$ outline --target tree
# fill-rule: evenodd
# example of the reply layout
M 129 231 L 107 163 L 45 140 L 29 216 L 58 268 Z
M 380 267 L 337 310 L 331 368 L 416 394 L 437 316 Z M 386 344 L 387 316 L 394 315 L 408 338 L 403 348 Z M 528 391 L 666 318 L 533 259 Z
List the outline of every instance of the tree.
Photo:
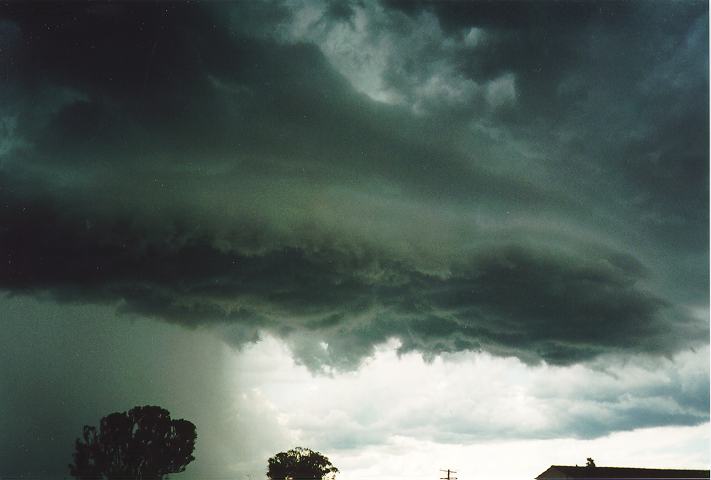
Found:
M 326 479 L 333 480 L 338 469 L 332 465 L 328 458 L 320 453 L 306 448 L 297 447 L 286 452 L 282 452 L 277 454 L 268 460 L 268 466 L 267 477 L 272 480 L 285 480 L 289 479 L 298 480 L 319 480 Z
M 196 437 L 196 429 L 194 423 L 181 419 L 172 420 L 168 411 L 158 406 L 137 406 L 126 412 L 109 414 L 101 419 L 99 431 L 93 426 L 83 426 L 83 440 L 77 439 L 75 443 L 74 463 L 69 465 L 70 474 L 78 480 L 161 480 L 165 474 L 182 472 L 194 458 L 192 454 Z
M 586 467 L 590 467 L 591 468 L 596 466 L 593 459 L 590 457 L 588 457 L 586 461 Z

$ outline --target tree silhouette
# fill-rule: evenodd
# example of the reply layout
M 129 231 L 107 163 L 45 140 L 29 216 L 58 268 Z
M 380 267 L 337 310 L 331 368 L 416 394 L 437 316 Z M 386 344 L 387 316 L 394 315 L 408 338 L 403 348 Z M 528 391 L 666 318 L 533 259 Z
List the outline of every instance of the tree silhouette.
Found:
M 591 468 L 596 466 L 594 460 L 590 457 L 588 457 L 586 461 L 586 467 L 590 467 Z
M 334 479 L 338 469 L 332 465 L 328 458 L 320 453 L 306 448 L 297 447 L 286 452 L 282 452 L 277 454 L 268 460 L 268 466 L 267 477 L 272 480 L 285 480 L 289 479 L 298 480 L 311 480 Z
M 109 414 L 101 419 L 99 431 L 93 426 L 83 426 L 83 440 L 77 439 L 75 443 L 74 463 L 69 465 L 70 474 L 78 480 L 161 480 L 165 474 L 182 472 L 194 458 L 192 454 L 196 437 L 196 429 L 193 423 L 182 419 L 172 420 L 168 411 L 158 406 L 137 406 L 126 412 Z

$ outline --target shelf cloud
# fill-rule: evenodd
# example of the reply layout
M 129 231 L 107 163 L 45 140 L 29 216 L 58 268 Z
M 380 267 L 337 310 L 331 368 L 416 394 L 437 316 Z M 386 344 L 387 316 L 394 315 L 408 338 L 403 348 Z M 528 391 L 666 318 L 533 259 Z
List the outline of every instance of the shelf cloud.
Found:
M 352 369 L 389 339 L 399 339 L 401 350 L 433 354 L 470 350 L 517 357 L 527 363 L 575 364 L 607 354 L 636 353 L 667 355 L 706 342 L 709 325 L 694 312 L 708 303 L 708 92 L 707 5 L 693 2 L 675 5 L 673 16 L 656 4 L 524 4 L 510 11 L 496 4 L 358 3 L 285 2 L 244 4 L 10 4 L 0 24 L 4 70 L 0 127 L 0 249 L 3 253 L 0 287 L 10 293 L 45 295 L 62 302 L 107 304 L 126 314 L 151 317 L 191 327 L 213 325 L 236 345 L 255 340 L 264 332 L 286 339 L 299 361 L 316 370 L 327 367 Z

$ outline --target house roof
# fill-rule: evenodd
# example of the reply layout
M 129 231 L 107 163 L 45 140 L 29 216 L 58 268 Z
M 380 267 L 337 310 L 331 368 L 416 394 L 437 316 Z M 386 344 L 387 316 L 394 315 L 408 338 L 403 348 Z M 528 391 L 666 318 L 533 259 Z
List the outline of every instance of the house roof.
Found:
M 642 480 L 643 479 L 710 479 L 709 470 L 689 470 L 667 469 L 630 468 L 608 467 L 564 466 L 554 465 L 536 477 L 536 479 L 544 480 L 559 479 L 609 479 L 613 480 L 632 479 Z

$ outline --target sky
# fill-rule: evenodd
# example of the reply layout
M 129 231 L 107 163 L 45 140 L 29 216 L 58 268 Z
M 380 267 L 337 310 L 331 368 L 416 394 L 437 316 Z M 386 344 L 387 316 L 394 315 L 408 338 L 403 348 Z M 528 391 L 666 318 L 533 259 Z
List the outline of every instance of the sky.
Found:
M 153 403 L 197 424 L 196 460 L 176 479 L 263 479 L 268 457 L 298 445 L 321 451 L 340 469 L 339 479 L 436 479 L 440 468 L 457 470 L 459 478 L 532 479 L 552 464 L 583 465 L 587 456 L 604 466 L 709 468 L 709 17 L 707 2 L 588 2 L 260 1 L 245 2 L 135 3 L 0 3 L 0 430 L 0 478 L 63 479 L 80 429 L 109 413 Z

